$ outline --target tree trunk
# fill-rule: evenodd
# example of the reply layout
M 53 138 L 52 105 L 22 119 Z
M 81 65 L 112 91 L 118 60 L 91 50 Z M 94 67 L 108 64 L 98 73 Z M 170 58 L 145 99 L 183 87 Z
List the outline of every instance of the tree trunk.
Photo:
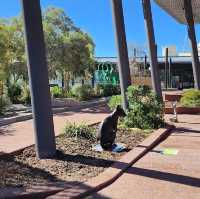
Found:
M 82 87 L 84 84 L 84 79 L 82 79 L 81 81 Z
M 69 72 L 66 72 L 65 70 L 64 75 L 64 90 L 68 92 L 69 90 L 69 88 L 70 76 Z

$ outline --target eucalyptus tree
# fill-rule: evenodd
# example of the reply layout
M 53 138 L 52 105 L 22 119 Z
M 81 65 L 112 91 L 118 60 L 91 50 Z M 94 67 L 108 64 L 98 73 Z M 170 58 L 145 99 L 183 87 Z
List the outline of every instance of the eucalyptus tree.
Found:
M 76 27 L 72 21 L 65 13 L 62 9 L 54 8 L 50 7 L 45 10 L 43 16 L 43 20 L 45 33 L 45 37 L 47 50 L 47 57 L 49 68 L 49 73 L 52 78 L 57 77 L 57 72 L 63 76 L 64 89 L 68 91 L 69 89 L 69 83 L 70 79 L 77 77 L 84 77 L 89 76 L 93 69 L 94 65 L 93 57 L 94 53 L 94 44 L 90 36 L 82 31 L 77 27 Z

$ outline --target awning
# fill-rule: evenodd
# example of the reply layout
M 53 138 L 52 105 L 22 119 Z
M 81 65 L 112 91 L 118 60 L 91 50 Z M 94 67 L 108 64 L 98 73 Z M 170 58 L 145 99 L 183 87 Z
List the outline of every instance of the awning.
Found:
M 184 7 L 184 0 L 154 0 L 158 5 L 170 15 L 178 21 L 179 23 L 186 24 L 185 14 Z M 191 0 L 193 10 L 194 22 L 194 23 L 199 24 L 200 22 L 200 0 Z

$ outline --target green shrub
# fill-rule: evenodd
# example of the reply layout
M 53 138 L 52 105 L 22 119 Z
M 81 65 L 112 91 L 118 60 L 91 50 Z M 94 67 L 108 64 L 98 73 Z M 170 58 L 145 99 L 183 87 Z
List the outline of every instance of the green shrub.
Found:
M 88 85 L 76 85 L 72 87 L 72 91 L 73 97 L 74 95 L 77 99 L 82 101 L 91 99 L 94 95 L 94 92 L 92 86 Z
M 31 96 L 29 86 L 27 84 L 24 84 L 23 88 L 22 86 L 22 92 L 21 96 L 20 101 L 25 104 L 31 104 Z
M 78 139 L 76 138 L 90 139 L 94 139 L 95 137 L 94 129 L 85 124 L 81 124 L 69 123 L 65 126 L 64 131 L 65 135 L 69 136 L 68 137 L 74 138 Z
M 112 110 L 113 110 L 118 106 L 116 105 L 121 105 L 121 99 L 122 101 L 121 95 L 115 95 L 111 97 L 108 103 L 109 108 Z
M 51 95 L 56 98 L 63 97 L 63 93 L 62 88 L 61 88 L 57 86 L 54 86 L 50 88 Z
M 9 103 L 9 99 L 8 99 L 3 95 L 1 95 L 0 98 L 0 115 L 3 115 L 5 111 L 7 106 Z
M 97 87 L 100 92 L 100 95 L 105 97 L 108 96 L 116 95 L 120 94 L 120 89 L 119 85 L 105 84 L 101 84 L 97 85 L 99 87 Z
M 72 98 L 73 96 L 72 90 L 71 89 L 68 91 L 63 90 L 63 93 L 62 94 L 64 98 Z
M 200 90 L 192 89 L 189 90 L 183 93 L 183 96 L 182 96 L 180 101 L 181 105 L 185 106 L 186 107 L 200 107 Z
M 13 104 L 18 103 L 20 102 L 20 98 L 22 91 L 21 87 L 17 84 L 10 83 L 8 86 L 8 96 L 10 99 L 10 100 Z
M 97 84 L 96 86 L 95 84 L 94 90 L 94 94 L 96 97 L 100 97 L 104 96 L 104 93 L 103 86 L 99 84 Z
M 126 127 L 133 128 L 149 129 L 161 127 L 164 123 L 163 115 L 164 106 L 161 100 L 151 91 L 150 87 L 146 86 L 130 86 L 129 85 L 127 94 L 129 105 L 129 111 L 127 115 L 124 120 L 124 124 Z

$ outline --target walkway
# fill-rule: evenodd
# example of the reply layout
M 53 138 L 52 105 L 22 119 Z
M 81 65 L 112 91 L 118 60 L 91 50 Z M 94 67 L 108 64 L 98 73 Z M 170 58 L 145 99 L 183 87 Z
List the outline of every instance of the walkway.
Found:
M 19 149 L 33 144 L 34 142 L 33 121 L 34 120 L 27 120 L 29 121 L 20 122 L 5 126 L 0 127 L 0 152 L 3 152 L 8 153 Z M 88 124 L 96 123 L 99 122 L 105 118 L 109 112 L 107 107 L 104 106 L 106 105 L 100 105 L 102 106 L 97 106 L 90 108 L 81 109 L 74 111 L 65 112 L 54 115 L 54 124 L 55 134 L 58 135 L 61 133 L 65 125 L 68 121 L 71 122 L 80 123 L 84 122 Z
M 179 118 L 178 128 L 173 132 L 171 136 L 140 160 L 133 166 L 126 171 L 121 177 L 108 187 L 89 197 L 97 199 L 102 198 L 106 199 L 110 198 L 115 199 L 131 199 L 135 198 L 140 199 L 155 199 L 159 198 L 166 199 L 200 199 L 200 115 L 180 115 Z M 164 148 L 173 148 L 178 150 L 178 155 L 162 155 L 159 151 Z M 168 115 L 165 117 L 168 118 L 172 116 Z

